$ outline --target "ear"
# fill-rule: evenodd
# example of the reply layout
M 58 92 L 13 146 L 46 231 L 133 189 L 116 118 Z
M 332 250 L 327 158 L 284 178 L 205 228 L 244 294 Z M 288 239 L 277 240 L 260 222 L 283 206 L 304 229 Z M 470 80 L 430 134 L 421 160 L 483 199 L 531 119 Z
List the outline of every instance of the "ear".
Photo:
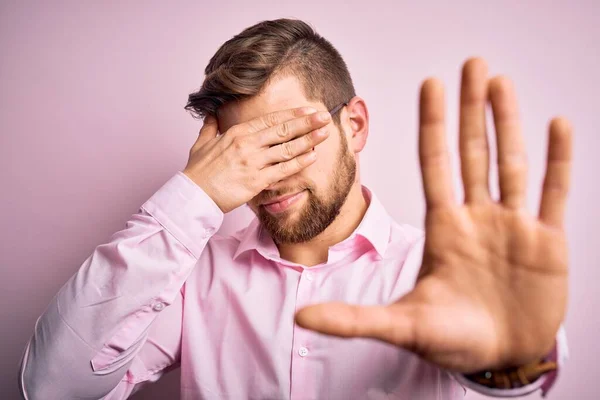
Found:
M 355 153 L 360 153 L 366 144 L 369 128 L 369 116 L 367 107 L 365 102 L 361 97 L 356 96 L 350 100 L 350 101 L 346 107 L 346 128 L 348 143 L 350 150 Z

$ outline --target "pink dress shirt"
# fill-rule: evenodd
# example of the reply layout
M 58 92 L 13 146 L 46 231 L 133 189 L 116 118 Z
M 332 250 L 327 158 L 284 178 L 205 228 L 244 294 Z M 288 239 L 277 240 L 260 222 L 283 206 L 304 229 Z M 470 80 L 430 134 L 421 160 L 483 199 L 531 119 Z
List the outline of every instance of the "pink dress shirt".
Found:
M 367 305 L 388 304 L 411 290 L 415 283 L 422 256 L 423 232 L 394 222 L 377 199 L 367 188 L 363 189 L 370 206 L 359 227 L 349 238 L 329 249 L 328 262 L 309 268 L 281 259 L 277 248 L 256 219 L 245 229 L 228 238 L 215 235 L 224 217 L 218 206 L 194 183 L 180 171 L 152 196 L 127 223 L 125 229 L 114 234 L 108 243 L 98 246 L 73 277 L 60 290 L 38 321 L 21 363 L 20 385 L 26 399 L 125 399 L 146 383 L 157 381 L 166 370 L 181 367 L 181 399 L 463 399 L 466 385 L 490 395 L 505 396 L 532 392 L 554 377 L 544 378 L 516 391 L 490 390 L 450 374 L 399 348 L 373 340 L 330 337 L 299 328 L 294 322 L 294 312 L 310 304 L 335 301 Z

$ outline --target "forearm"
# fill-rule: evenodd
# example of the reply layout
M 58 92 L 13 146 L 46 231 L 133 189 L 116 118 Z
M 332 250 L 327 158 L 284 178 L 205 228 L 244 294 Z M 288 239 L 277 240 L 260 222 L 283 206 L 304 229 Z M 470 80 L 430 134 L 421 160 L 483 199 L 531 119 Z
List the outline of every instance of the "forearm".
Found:
M 143 344 L 147 331 L 160 312 L 174 301 L 211 235 L 220 226 L 222 214 L 204 193 L 179 173 L 164 186 L 129 220 L 125 229 L 113 235 L 109 243 L 98 246 L 77 272 L 61 289 L 37 323 L 22 364 L 21 384 L 28 399 L 49 398 L 102 397 L 112 390 L 120 381 Z
M 94 358 L 98 351 L 87 344 L 59 316 L 55 298 L 45 312 L 37 321 L 34 333 L 27 347 L 20 366 L 21 373 L 19 381 L 23 397 L 30 400 L 39 399 L 95 398 L 100 399 L 117 386 L 128 369 L 133 357 L 121 363 L 121 367 L 107 374 L 96 374 L 90 367 L 90 360 Z

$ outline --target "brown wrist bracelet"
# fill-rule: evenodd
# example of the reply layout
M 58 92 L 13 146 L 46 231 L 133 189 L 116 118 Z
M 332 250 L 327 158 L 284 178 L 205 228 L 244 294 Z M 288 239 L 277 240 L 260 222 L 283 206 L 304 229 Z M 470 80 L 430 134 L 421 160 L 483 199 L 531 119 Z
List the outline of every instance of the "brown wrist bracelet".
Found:
M 556 370 L 557 366 L 556 362 L 543 360 L 534 362 L 518 367 L 505 369 L 498 371 L 484 371 L 473 374 L 465 375 L 467 379 L 489 388 L 506 389 L 518 388 L 535 382 L 539 377 L 548 372 Z

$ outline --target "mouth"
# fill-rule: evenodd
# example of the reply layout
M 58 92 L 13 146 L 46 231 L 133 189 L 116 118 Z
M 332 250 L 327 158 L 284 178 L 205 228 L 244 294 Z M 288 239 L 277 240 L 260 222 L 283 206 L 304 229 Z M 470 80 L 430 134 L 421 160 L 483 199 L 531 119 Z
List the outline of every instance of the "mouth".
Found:
M 287 210 L 301 199 L 305 193 L 305 189 L 297 193 L 283 196 L 273 199 L 267 201 L 261 204 L 265 209 L 268 213 L 274 214 L 281 213 Z

